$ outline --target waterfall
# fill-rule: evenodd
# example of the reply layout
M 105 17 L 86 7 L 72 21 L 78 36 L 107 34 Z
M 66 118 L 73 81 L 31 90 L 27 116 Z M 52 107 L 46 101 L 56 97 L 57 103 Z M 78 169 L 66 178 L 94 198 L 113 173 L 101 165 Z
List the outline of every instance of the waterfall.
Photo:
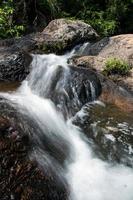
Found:
M 31 72 L 30 74 L 17 91 L 11 94 L 7 93 L 0 93 L 1 96 L 11 101 L 13 105 L 17 107 L 18 111 L 23 113 L 33 120 L 33 125 L 37 124 L 36 132 L 31 135 L 33 142 L 34 140 L 35 147 L 30 158 L 36 158 L 38 164 L 45 168 L 48 167 L 55 172 L 60 180 L 64 180 L 68 183 L 70 192 L 69 199 L 72 200 L 131 200 L 133 199 L 133 170 L 130 168 L 120 164 L 112 165 L 97 158 L 93 153 L 88 140 L 82 132 L 79 127 L 75 126 L 71 121 L 72 116 L 68 115 L 65 120 L 59 108 L 65 106 L 65 102 L 70 100 L 70 97 L 68 93 L 65 89 L 65 85 L 69 83 L 70 70 L 68 66 L 67 61 L 71 54 L 67 54 L 63 56 L 57 56 L 53 54 L 47 55 L 33 55 L 33 60 L 31 66 Z M 80 104 L 80 100 L 77 95 L 75 88 L 72 88 L 74 105 Z M 90 81 L 92 100 L 95 100 L 95 89 L 93 83 Z M 55 103 L 53 94 L 56 90 L 56 94 L 61 94 L 60 102 Z M 46 145 L 46 148 L 43 146 Z

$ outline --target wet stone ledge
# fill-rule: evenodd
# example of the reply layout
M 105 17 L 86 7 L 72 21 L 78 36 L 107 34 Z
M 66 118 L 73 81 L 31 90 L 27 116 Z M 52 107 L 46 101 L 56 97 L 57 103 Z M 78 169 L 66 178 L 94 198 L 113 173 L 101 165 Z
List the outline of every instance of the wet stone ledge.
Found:
M 29 155 L 32 149 L 28 136 L 20 134 L 18 130 L 14 127 L 12 125 L 11 121 L 5 117 L 0 116 L 0 199 L 3 200 L 62 200 L 62 199 L 66 200 L 68 195 L 67 190 L 64 185 L 59 185 L 57 178 L 52 172 L 44 169 L 42 170 L 38 165 L 35 160 L 30 160 Z

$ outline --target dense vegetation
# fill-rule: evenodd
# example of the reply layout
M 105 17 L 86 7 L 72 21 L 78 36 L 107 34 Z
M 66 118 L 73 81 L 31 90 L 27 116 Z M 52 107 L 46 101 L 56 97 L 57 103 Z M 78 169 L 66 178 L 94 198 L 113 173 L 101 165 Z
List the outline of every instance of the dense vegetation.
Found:
M 132 27 L 133 19 L 133 0 L 73 0 L 15 0 L 2 0 L 0 3 L 0 38 L 5 38 L 15 36 L 19 36 L 20 34 L 34 31 L 39 30 L 47 24 L 50 20 L 57 18 L 65 17 L 75 19 L 80 19 L 92 25 L 97 32 L 102 36 L 106 36 L 123 33 L 129 33 L 133 32 L 133 25 Z

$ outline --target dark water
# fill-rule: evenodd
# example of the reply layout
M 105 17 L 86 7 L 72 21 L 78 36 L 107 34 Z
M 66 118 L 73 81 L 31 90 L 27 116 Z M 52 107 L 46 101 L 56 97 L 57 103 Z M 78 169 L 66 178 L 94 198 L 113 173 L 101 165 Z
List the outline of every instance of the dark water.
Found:
M 93 141 L 94 149 L 97 156 L 98 154 L 100 158 L 110 161 L 111 163 L 114 162 L 122 163 L 126 165 L 133 166 L 133 113 L 124 112 L 120 109 L 114 105 L 108 104 L 104 106 L 102 106 L 98 104 L 94 104 L 94 105 L 89 106 L 86 109 L 88 113 L 85 117 L 83 121 L 77 120 L 80 125 L 80 126 L 84 131 L 86 133 L 87 137 Z

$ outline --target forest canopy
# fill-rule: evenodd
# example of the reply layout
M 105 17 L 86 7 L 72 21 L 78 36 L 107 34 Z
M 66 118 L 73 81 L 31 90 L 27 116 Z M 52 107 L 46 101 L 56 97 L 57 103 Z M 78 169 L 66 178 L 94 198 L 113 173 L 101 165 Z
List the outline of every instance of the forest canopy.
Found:
M 0 3 L 0 38 L 17 37 L 23 34 L 41 30 L 52 20 L 56 18 L 62 18 L 79 19 L 93 26 L 93 28 L 102 36 L 100 37 L 107 36 L 125 33 L 133 33 L 133 0 L 6 0 L 2 0 Z

